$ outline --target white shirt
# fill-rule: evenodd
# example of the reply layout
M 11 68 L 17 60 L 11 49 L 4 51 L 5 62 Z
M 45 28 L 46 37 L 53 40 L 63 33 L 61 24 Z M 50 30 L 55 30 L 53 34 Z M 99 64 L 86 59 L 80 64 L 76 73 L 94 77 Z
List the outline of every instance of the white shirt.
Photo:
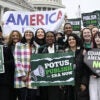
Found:
M 54 53 L 55 52 L 54 45 L 54 43 L 51 48 L 49 45 L 48 50 L 49 53 Z

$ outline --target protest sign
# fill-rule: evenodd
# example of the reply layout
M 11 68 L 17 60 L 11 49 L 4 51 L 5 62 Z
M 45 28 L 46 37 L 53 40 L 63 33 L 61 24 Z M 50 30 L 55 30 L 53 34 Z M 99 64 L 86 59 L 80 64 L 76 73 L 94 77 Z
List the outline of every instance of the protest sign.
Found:
M 55 31 L 59 29 L 59 28 L 62 24 L 64 20 L 64 16 L 65 14 L 63 9 L 56 9 L 58 10 L 46 11 L 37 11 L 33 12 L 17 11 L 8 11 L 4 13 L 2 21 L 3 21 L 3 34 L 8 34 L 13 30 L 17 30 L 21 32 L 21 33 L 25 33 L 24 32 L 25 27 L 32 27 L 35 31 L 38 28 L 42 28 L 46 30 L 47 31 Z
M 3 45 L 0 45 L 0 73 L 4 73 L 5 72 L 4 67 L 4 62 L 3 49 Z
M 86 27 L 90 25 L 93 25 L 99 27 L 99 21 L 100 23 L 99 19 L 100 20 L 99 16 L 100 18 L 100 11 L 93 11 L 95 12 L 86 13 L 82 13 L 82 16 L 83 26 Z
M 73 30 L 74 31 L 81 31 L 81 18 L 77 18 L 73 19 L 68 19 L 68 22 L 71 23 Z
M 99 76 L 100 76 L 100 49 L 92 49 L 88 51 L 84 57 L 84 61 L 89 68 L 96 74 Z
M 31 58 L 31 67 L 32 67 L 31 71 L 32 85 L 35 86 L 33 85 L 38 86 L 42 86 L 57 85 L 74 85 L 74 78 L 73 63 L 73 56 L 72 54 L 64 53 L 55 53 L 51 54 L 33 54 Z

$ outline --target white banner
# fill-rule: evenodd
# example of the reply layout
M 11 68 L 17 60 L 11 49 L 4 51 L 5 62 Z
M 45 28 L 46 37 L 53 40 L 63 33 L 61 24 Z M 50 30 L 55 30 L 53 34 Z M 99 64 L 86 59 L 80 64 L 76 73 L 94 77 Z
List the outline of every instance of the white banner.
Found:
M 59 29 L 59 28 L 62 24 L 64 20 L 64 14 L 65 16 L 64 9 L 57 9 L 59 10 L 45 11 L 30 12 L 16 11 L 9 11 L 5 12 L 4 16 L 3 14 L 3 20 L 2 18 L 3 24 L 3 34 L 8 34 L 13 30 L 17 30 L 21 32 L 22 33 L 24 33 L 24 28 L 28 26 L 32 27 L 35 31 L 38 28 L 42 28 L 47 31 L 54 31 Z

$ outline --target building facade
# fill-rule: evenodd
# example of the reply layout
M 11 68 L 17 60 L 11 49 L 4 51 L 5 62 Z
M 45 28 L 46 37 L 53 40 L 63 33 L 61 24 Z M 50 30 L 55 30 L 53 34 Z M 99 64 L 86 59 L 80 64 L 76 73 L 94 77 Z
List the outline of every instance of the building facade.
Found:
M 62 5 L 62 0 L 26 0 L 33 5 L 35 10 L 38 11 L 43 11 L 54 10 L 60 8 L 66 8 L 64 7 L 66 6 Z
M 62 4 L 62 0 L 27 0 L 27 2 L 31 3 L 34 7 L 35 11 L 45 11 L 54 10 L 60 8 L 64 8 L 66 7 Z M 58 31 L 62 31 L 63 29 L 63 25 L 64 27 L 65 19 L 62 25 L 59 29 Z
M 25 1 L 27 0 L 0 0 L 0 23 L 1 25 L 1 20 L 4 12 L 9 11 L 34 11 L 35 10 L 33 6 L 27 2 Z
M 60 8 L 65 8 L 64 4 L 63 6 L 62 4 L 62 0 L 0 0 L 0 25 L 2 25 L 2 24 L 1 20 L 4 13 L 4 12 L 9 11 L 45 11 L 54 10 Z

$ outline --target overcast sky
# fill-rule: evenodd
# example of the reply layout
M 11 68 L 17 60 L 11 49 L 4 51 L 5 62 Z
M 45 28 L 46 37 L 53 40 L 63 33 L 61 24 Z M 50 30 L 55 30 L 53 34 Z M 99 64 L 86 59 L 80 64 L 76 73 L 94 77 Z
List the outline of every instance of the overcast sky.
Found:
M 69 19 L 70 18 L 77 18 L 79 14 L 78 11 L 78 5 L 80 5 L 80 9 L 81 13 L 91 12 L 96 10 L 100 10 L 100 0 L 62 0 L 63 5 L 67 6 L 66 7 L 66 13 Z

